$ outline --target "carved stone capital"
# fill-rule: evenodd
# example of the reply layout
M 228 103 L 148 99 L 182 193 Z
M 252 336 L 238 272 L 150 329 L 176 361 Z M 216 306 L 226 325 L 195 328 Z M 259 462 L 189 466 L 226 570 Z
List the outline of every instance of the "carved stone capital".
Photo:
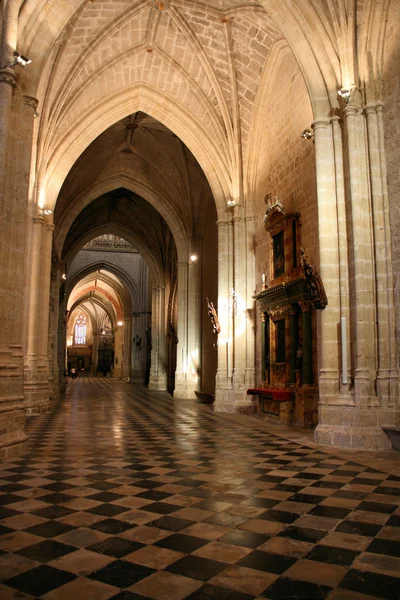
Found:
M 24 102 L 24 104 L 28 106 L 33 108 L 33 109 L 35 113 L 38 105 L 38 103 L 39 101 L 35 98 L 30 96 L 25 95 L 23 96 Z
M 298 303 L 302 312 L 310 312 L 312 308 L 312 302 L 306 301 L 302 301 Z
M 269 316 L 273 320 L 277 320 L 284 317 L 288 316 L 290 313 L 291 307 L 292 309 L 291 305 L 284 305 L 273 308 L 272 308 L 267 311 Z
M 15 88 L 17 84 L 17 76 L 13 69 L 6 67 L 1 69 L 0 70 L 0 83 L 4 83 L 8 84 L 12 87 Z

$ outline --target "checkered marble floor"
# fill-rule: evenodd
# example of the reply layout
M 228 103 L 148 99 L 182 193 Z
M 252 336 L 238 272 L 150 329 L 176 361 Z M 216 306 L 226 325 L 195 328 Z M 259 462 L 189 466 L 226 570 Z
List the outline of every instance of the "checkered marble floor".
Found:
M 352 461 L 283 438 L 273 432 L 213 413 L 210 407 L 189 401 L 174 401 L 167 395 L 109 379 L 78 379 L 70 383 L 66 399 L 49 414 L 29 419 L 30 449 L 28 455 L 0 465 L 0 599 L 87 600 L 246 600 L 259 599 L 398 600 L 400 596 L 400 478 L 357 463 L 357 453 Z

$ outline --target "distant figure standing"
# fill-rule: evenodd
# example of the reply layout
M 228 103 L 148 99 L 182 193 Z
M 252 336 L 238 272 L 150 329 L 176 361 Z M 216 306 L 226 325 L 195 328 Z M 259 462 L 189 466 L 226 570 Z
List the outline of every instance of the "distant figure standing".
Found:
M 76 371 L 75 367 L 72 367 L 71 370 L 71 375 L 72 379 L 75 379 L 76 377 Z

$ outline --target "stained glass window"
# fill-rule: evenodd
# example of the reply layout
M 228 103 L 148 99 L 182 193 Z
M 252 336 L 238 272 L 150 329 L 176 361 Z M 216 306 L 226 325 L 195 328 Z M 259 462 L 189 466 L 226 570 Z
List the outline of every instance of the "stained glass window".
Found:
M 82 315 L 81 315 L 77 318 L 75 326 L 75 344 L 78 345 L 85 345 L 86 343 L 86 332 L 87 330 L 86 319 L 87 318 Z

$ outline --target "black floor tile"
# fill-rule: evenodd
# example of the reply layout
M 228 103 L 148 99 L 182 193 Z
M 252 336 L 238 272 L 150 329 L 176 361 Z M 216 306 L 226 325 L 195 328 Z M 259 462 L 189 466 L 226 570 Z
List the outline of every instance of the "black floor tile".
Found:
M 76 547 L 64 544 L 54 540 L 49 539 L 32 545 L 14 552 L 26 558 L 44 563 L 61 557 L 77 550 Z
M 105 540 L 96 543 L 86 548 L 86 549 L 90 551 L 115 557 L 116 558 L 121 558 L 143 547 L 143 544 L 136 542 L 117 537 L 110 537 Z
M 54 493 L 39 497 L 41 502 L 45 502 L 49 504 L 62 504 L 69 501 L 74 500 L 76 500 L 76 497 L 62 493 L 63 492 L 54 492 Z
M 382 526 L 380 525 L 355 521 L 348 520 L 341 523 L 336 527 L 335 531 L 339 532 L 344 533 L 354 534 L 375 537 L 380 530 Z
M 92 489 L 107 491 L 108 490 L 115 489 L 115 483 L 111 483 L 107 481 L 92 481 L 94 482 L 90 482 L 90 484 L 86 487 L 90 487 Z
M 186 600 L 253 600 L 254 596 L 246 594 L 236 591 L 223 588 L 209 584 L 204 584 L 201 588 L 186 598 Z
M 252 506 L 262 508 L 271 508 L 273 507 L 281 501 L 279 500 L 272 499 L 266 498 L 259 498 L 255 497 L 253 498 L 249 498 L 241 503 L 245 506 Z M 278 487 L 276 486 L 273 488 L 275 489 Z
M 367 548 L 367 552 L 381 554 L 390 556 L 394 556 L 400 558 L 400 541 L 391 540 L 387 539 L 374 539 Z M 400 589 L 400 580 L 399 582 L 399 591 Z
M 104 491 L 91 495 L 86 497 L 89 499 L 104 503 L 109 503 L 115 500 L 120 500 L 123 496 L 120 494 L 116 494 L 112 492 Z
M 319 530 L 301 527 L 289 526 L 283 531 L 278 534 L 279 537 L 289 537 L 300 541 L 304 541 L 312 543 L 316 543 L 324 537 L 328 532 Z
M 149 512 L 152 512 L 166 515 L 177 511 L 182 509 L 182 506 L 175 505 L 161 502 L 154 502 L 145 506 L 145 510 Z
M 24 500 L 25 499 L 21 496 L 14 494 L 3 494 L 1 495 L 0 496 L 0 506 L 4 507 L 3 506 Z
M 155 543 L 154 545 L 157 546 L 181 552 L 188 554 L 193 552 L 199 548 L 209 543 L 209 540 L 204 539 L 193 536 L 175 533 Z
M 325 600 L 331 591 L 331 588 L 307 582 L 282 577 L 277 580 L 269 587 L 264 591 L 263 596 L 269 600 Z
M 136 527 L 136 525 L 115 519 L 109 518 L 111 519 L 106 519 L 96 523 L 90 525 L 90 529 L 94 529 L 101 532 L 116 535 L 125 531 L 132 528 Z
M 52 484 L 48 484 L 42 487 L 43 490 L 48 490 L 54 492 L 62 492 L 70 490 L 68 489 L 73 489 L 74 486 L 67 484 L 63 482 L 56 482 Z
M 319 505 L 310 510 L 308 514 L 312 514 L 312 515 L 332 518 L 337 519 L 344 519 L 352 510 L 340 507 Z
M 398 505 L 378 502 L 365 501 L 358 504 L 357 510 L 361 510 L 374 512 L 392 514 L 398 507 Z
M 348 589 L 360 594 L 365 594 L 378 597 L 387 600 L 399 600 L 400 594 L 400 582 L 398 578 L 387 576 L 366 571 L 350 570 L 345 576 L 338 586 L 341 588 Z
M 153 489 L 150 489 L 146 491 L 135 495 L 135 497 L 147 499 L 155 501 L 161 501 L 170 496 L 172 494 L 170 494 Z
M 238 561 L 238 565 L 253 569 L 281 575 L 294 564 L 298 560 L 286 556 L 275 554 L 270 554 L 259 550 L 255 550 Z
M 110 600 L 152 600 L 149 598 L 126 590 L 121 592 L 109 599 Z
M 335 564 L 348 567 L 360 553 L 360 551 L 354 551 L 349 549 L 333 547 L 332 546 L 316 545 L 306 556 L 307 559 L 324 563 Z
M 263 513 L 256 518 L 260 519 L 267 520 L 290 524 L 297 520 L 300 516 L 299 514 L 285 511 L 275 510 L 271 509 Z
M 47 565 L 41 565 L 41 566 L 25 572 L 3 582 L 4 584 L 33 596 L 38 597 L 75 579 L 77 577 L 71 573 L 53 568 Z
M 103 504 L 99 505 L 89 509 L 88 508 L 86 512 L 109 517 L 113 517 L 121 514 L 130 510 L 126 507 L 119 506 L 107 503 Z
M 117 587 L 121 589 L 129 587 L 154 573 L 156 571 L 147 567 L 131 563 L 127 561 L 120 560 L 116 560 L 102 568 L 87 575 L 87 577 Z
M 50 505 L 40 509 L 32 511 L 32 515 L 33 514 L 40 517 L 51 519 L 56 519 L 71 514 L 75 511 L 65 507 L 61 506 L 54 505 Z
M 187 528 L 195 522 L 189 520 L 171 516 L 163 516 L 148 524 L 157 528 L 175 532 Z
M 288 499 L 292 502 L 295 502 L 313 504 L 318 504 L 323 501 L 326 497 L 327 496 L 315 495 L 301 493 L 297 493 L 292 496 Z
M 188 555 L 169 565 L 166 570 L 173 573 L 187 577 L 201 580 L 202 581 L 207 581 L 229 566 L 228 563 L 216 561 L 192 555 Z
M 343 482 L 327 481 L 326 482 L 324 479 L 314 482 L 310 487 L 334 489 L 339 489 L 345 485 Z
M 30 527 L 24 530 L 28 533 L 38 536 L 46 538 L 52 538 L 65 533 L 74 529 L 75 527 L 56 521 L 48 521 L 43 523 Z
M 0 519 L 4 519 L 13 516 L 22 514 L 21 513 L 21 511 L 13 510 L 15 509 L 4 507 L 4 506 L 0 508 Z
M 387 526 L 391 526 L 400 527 L 400 515 L 392 515 L 389 519 L 386 524 Z
M 400 496 L 400 488 L 381 486 L 382 487 L 378 487 L 374 490 L 374 494 L 379 494 L 396 496 Z
M 0 526 L 0 536 L 2 536 L 11 533 L 15 531 L 14 529 L 1 525 Z

